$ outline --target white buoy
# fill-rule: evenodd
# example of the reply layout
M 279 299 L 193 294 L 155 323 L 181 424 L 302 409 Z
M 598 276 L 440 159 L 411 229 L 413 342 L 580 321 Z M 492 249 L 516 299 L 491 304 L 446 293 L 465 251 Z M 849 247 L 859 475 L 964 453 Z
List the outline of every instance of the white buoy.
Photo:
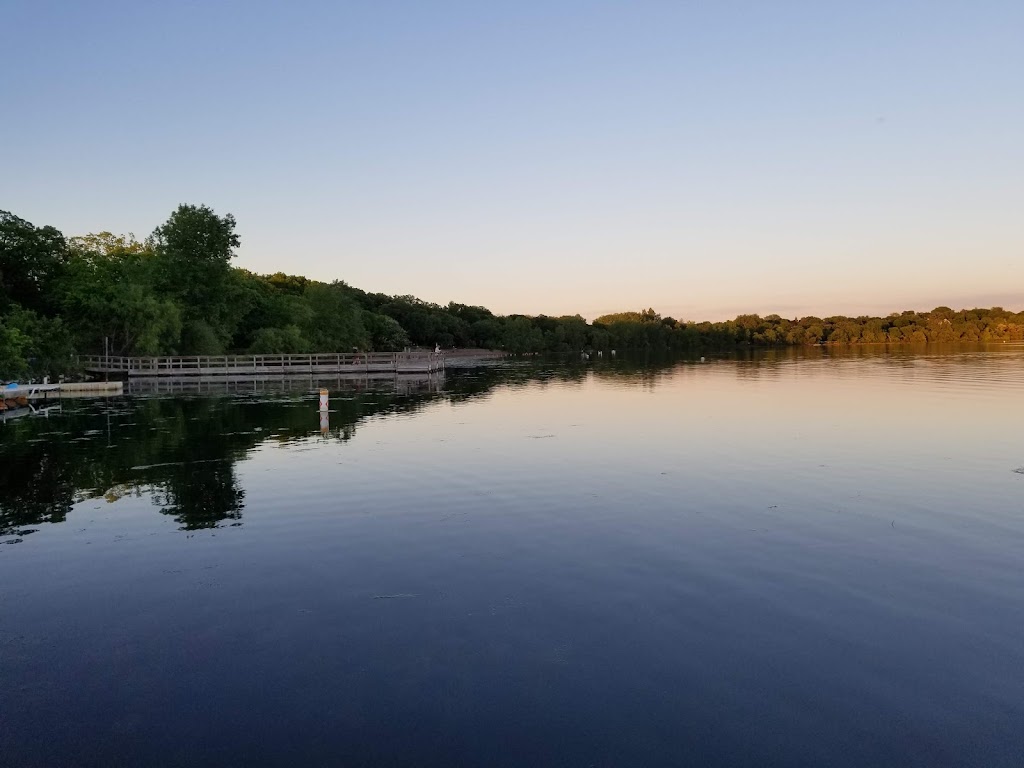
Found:
M 321 412 L 325 412 L 329 410 L 329 395 L 327 389 L 320 389 L 319 396 L 319 409 Z

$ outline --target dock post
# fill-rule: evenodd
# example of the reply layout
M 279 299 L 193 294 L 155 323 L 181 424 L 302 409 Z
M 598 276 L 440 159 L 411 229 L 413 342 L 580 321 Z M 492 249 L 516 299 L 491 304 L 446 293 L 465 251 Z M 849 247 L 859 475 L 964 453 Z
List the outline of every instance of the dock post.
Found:
M 319 391 L 319 418 L 321 434 L 326 437 L 329 431 L 329 411 L 328 409 L 329 395 L 327 388 L 321 388 Z

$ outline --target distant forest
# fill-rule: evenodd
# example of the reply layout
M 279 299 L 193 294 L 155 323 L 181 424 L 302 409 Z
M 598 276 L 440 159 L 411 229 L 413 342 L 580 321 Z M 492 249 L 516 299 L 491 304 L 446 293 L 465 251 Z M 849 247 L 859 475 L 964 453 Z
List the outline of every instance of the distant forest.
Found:
M 998 308 L 961 310 L 939 307 L 929 312 L 908 311 L 883 317 L 805 317 L 791 320 L 776 316 L 743 315 L 726 322 L 696 322 L 661 316 L 652 310 L 606 315 L 588 324 L 581 316 L 498 316 L 484 307 L 453 303 L 442 306 L 411 297 L 369 293 L 339 281 L 327 283 L 280 272 L 268 276 L 231 266 L 240 242 L 233 215 L 218 215 L 207 206 L 182 205 L 145 240 L 106 232 L 67 238 L 53 226 L 36 226 L 8 212 L 0 211 L 0 379 L 74 373 L 75 355 L 102 352 L 107 339 L 111 355 L 136 355 L 398 351 L 410 346 L 474 347 L 504 350 L 513 354 L 571 354 L 602 350 L 675 352 L 689 354 L 748 346 L 1024 340 L 1024 314 Z

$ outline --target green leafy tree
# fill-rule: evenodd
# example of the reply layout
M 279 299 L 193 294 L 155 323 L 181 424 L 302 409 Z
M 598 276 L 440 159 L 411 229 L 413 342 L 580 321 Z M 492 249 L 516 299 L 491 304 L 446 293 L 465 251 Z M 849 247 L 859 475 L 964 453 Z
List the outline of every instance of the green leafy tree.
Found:
M 312 323 L 312 310 L 302 295 L 308 282 L 305 278 L 285 281 L 280 279 L 281 273 L 269 276 L 257 275 L 242 269 L 234 269 L 232 273 L 234 285 L 230 293 L 234 310 L 237 317 L 231 347 L 235 349 L 248 349 L 255 343 L 257 334 L 264 329 L 282 329 L 292 326 L 300 329 Z
M 263 328 L 256 332 L 254 339 L 248 350 L 251 354 L 303 354 L 309 351 L 310 344 L 303 336 L 301 331 L 297 326 L 289 325 L 283 328 Z
M 494 317 L 477 320 L 473 323 L 469 330 L 473 346 L 494 349 L 501 347 L 504 334 L 504 325 L 502 320 Z
M 231 260 L 240 244 L 239 236 L 235 233 L 236 221 L 230 213 L 220 217 L 207 206 L 181 205 L 164 224 L 154 230 L 150 241 L 156 253 L 157 285 L 162 292 L 188 310 L 184 317 L 181 341 L 184 352 L 203 353 L 219 353 L 229 344 L 238 318 L 231 300 Z
M 49 376 L 54 378 L 73 368 L 74 348 L 72 338 L 65 323 L 59 318 L 49 318 L 32 311 L 18 307 L 7 314 L 2 321 L 4 339 L 0 337 L 0 346 L 8 345 L 15 354 L 9 363 L 4 358 L 0 358 L 0 369 L 11 368 L 6 372 L 8 378 L 23 376 L 38 378 Z
M 303 297 L 310 311 L 303 328 L 303 334 L 310 342 L 312 352 L 335 352 L 348 351 L 354 348 L 365 350 L 369 346 L 370 340 L 362 321 L 362 311 L 348 293 L 343 283 L 337 282 L 331 284 L 313 283 L 308 286 Z
M 25 351 L 29 341 L 20 330 L 12 325 L 7 318 L 0 318 L 0 380 L 17 380 L 26 374 L 28 370 L 28 363 L 25 357 Z
M 16 304 L 37 312 L 48 313 L 55 309 L 52 299 L 53 284 L 59 277 L 66 263 L 67 251 L 65 239 L 61 232 L 51 226 L 37 227 L 7 211 L 0 211 L 0 313 Z
M 533 325 L 527 316 L 517 316 L 512 318 L 506 323 L 503 341 L 503 347 L 512 354 L 536 353 L 542 351 L 544 344 L 543 334 L 541 330 Z
M 157 355 L 173 351 L 179 344 L 182 325 L 182 311 L 174 301 L 158 294 L 155 285 L 155 256 L 152 248 L 131 238 L 104 233 L 74 238 L 70 241 L 70 257 L 58 291 L 63 316 L 74 329 L 79 348 L 96 351 L 104 348 L 104 341 L 108 339 L 112 354 Z
M 410 345 L 410 339 L 405 330 L 394 318 L 364 310 L 362 314 L 362 323 L 369 335 L 371 347 L 376 351 L 401 351 Z

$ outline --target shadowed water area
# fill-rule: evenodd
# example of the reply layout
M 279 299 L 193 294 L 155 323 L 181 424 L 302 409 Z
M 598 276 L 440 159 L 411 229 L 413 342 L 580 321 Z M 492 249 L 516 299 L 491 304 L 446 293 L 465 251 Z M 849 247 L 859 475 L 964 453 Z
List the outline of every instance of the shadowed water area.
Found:
M 311 382 L 239 384 L 171 394 L 138 391 L 120 398 L 64 401 L 62 412 L 0 425 L 0 765 L 36 765 L 797 766 L 1020 766 L 1024 760 L 1024 346 L 1007 344 L 955 350 L 787 350 L 705 362 L 600 360 L 585 364 L 517 363 L 458 371 L 425 383 L 330 384 L 332 413 L 323 428 Z

